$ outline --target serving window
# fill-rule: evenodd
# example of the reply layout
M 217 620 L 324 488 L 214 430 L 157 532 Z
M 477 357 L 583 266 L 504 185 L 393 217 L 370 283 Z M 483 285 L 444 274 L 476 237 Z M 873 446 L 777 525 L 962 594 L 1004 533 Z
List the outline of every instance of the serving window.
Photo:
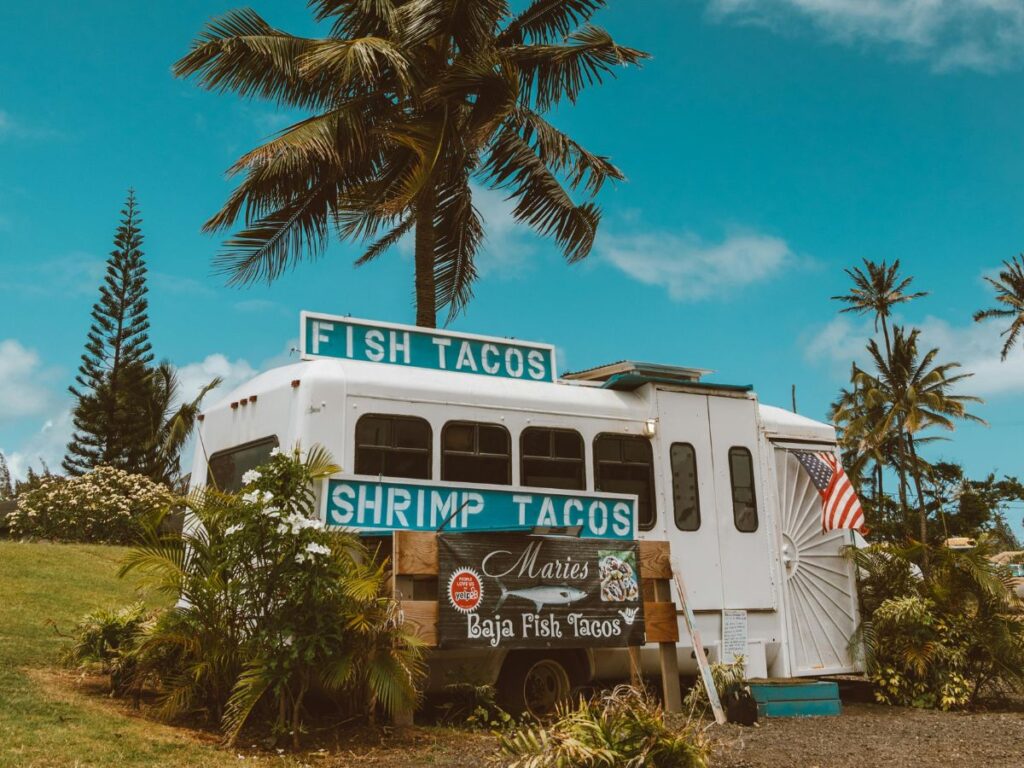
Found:
M 670 458 L 673 487 L 673 508 L 676 527 L 682 531 L 697 531 L 700 527 L 701 521 L 695 448 L 689 443 L 674 443 L 670 449 Z
M 244 473 L 261 465 L 269 460 L 273 449 L 280 445 L 277 436 L 270 436 L 215 453 L 208 460 L 207 483 L 220 491 L 237 492 L 243 487 L 243 478 Z
M 555 428 L 531 427 L 522 431 L 520 438 L 521 482 L 522 486 L 576 490 L 585 490 L 586 484 L 585 471 L 584 444 L 582 436 L 574 430 Z
M 614 434 L 598 435 L 594 442 L 595 486 L 597 490 L 612 493 L 637 494 L 638 527 L 642 530 L 651 530 L 655 523 L 653 455 L 650 440 L 639 436 Z
M 355 432 L 355 470 L 357 474 L 419 479 L 430 479 L 432 431 L 429 423 L 422 418 L 398 415 L 366 414 L 358 420 Z
M 508 430 L 500 424 L 459 421 L 444 424 L 441 441 L 442 460 L 441 465 L 441 479 L 447 481 L 487 484 L 511 485 L 511 439 Z
M 741 532 L 755 532 L 758 527 L 758 517 L 754 479 L 754 470 L 751 452 L 746 447 L 732 447 L 728 453 L 735 528 Z

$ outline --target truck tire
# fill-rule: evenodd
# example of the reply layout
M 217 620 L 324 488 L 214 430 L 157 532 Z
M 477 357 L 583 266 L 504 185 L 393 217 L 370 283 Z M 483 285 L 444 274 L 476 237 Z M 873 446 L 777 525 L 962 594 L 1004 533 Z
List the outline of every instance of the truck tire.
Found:
M 504 663 L 497 683 L 498 703 L 506 711 L 515 716 L 529 714 L 537 718 L 545 718 L 554 714 L 558 704 L 569 700 L 576 684 L 573 661 L 565 655 L 548 651 L 514 651 L 509 654 Z

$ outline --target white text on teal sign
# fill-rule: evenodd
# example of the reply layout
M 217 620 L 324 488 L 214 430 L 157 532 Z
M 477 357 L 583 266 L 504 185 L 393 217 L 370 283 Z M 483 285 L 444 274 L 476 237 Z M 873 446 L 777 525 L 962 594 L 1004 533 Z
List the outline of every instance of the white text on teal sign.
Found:
M 413 327 L 374 323 L 355 319 L 302 313 L 302 351 L 306 357 L 330 357 L 530 381 L 554 382 L 556 377 L 554 351 L 551 346 L 484 337 L 435 332 Z
M 634 498 L 608 494 L 552 493 L 530 488 L 502 489 L 491 487 L 459 487 L 431 483 L 400 482 L 355 478 L 331 478 L 325 487 L 324 512 L 326 525 L 366 530 L 422 530 L 435 531 L 442 527 L 450 531 L 502 531 L 531 530 L 535 528 L 581 528 L 581 537 L 630 539 L 634 536 L 635 503 Z

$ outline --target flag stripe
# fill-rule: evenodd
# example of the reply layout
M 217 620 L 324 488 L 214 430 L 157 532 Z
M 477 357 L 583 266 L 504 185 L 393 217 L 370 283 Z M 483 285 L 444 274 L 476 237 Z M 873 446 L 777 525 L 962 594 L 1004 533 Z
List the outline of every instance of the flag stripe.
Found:
M 864 526 L 863 511 L 855 490 L 838 457 L 831 452 L 794 451 L 795 456 L 813 482 L 822 500 L 822 526 L 823 532 L 840 529 L 862 530 Z

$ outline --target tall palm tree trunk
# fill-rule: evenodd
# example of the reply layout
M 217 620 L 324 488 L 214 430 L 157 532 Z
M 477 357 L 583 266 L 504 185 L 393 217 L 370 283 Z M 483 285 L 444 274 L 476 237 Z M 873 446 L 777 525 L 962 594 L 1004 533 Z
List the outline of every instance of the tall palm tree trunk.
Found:
M 436 292 L 434 268 L 435 256 L 435 235 L 434 222 L 436 200 L 433 186 L 428 183 L 417 201 L 415 235 L 415 280 L 416 322 L 418 326 L 432 328 L 436 327 Z
M 901 422 L 897 427 L 897 462 L 896 467 L 899 485 L 899 496 L 902 510 L 906 513 L 908 509 L 906 467 L 906 452 L 904 442 L 905 435 Z M 885 315 L 881 313 L 880 317 L 888 362 L 890 369 L 893 363 L 891 342 L 888 324 Z
M 912 434 L 907 434 L 907 442 L 912 462 L 912 473 L 918 500 L 920 535 L 923 551 L 922 572 L 927 579 L 929 566 L 929 550 L 927 536 L 927 511 L 923 497 L 920 468 L 917 458 L 915 444 Z

